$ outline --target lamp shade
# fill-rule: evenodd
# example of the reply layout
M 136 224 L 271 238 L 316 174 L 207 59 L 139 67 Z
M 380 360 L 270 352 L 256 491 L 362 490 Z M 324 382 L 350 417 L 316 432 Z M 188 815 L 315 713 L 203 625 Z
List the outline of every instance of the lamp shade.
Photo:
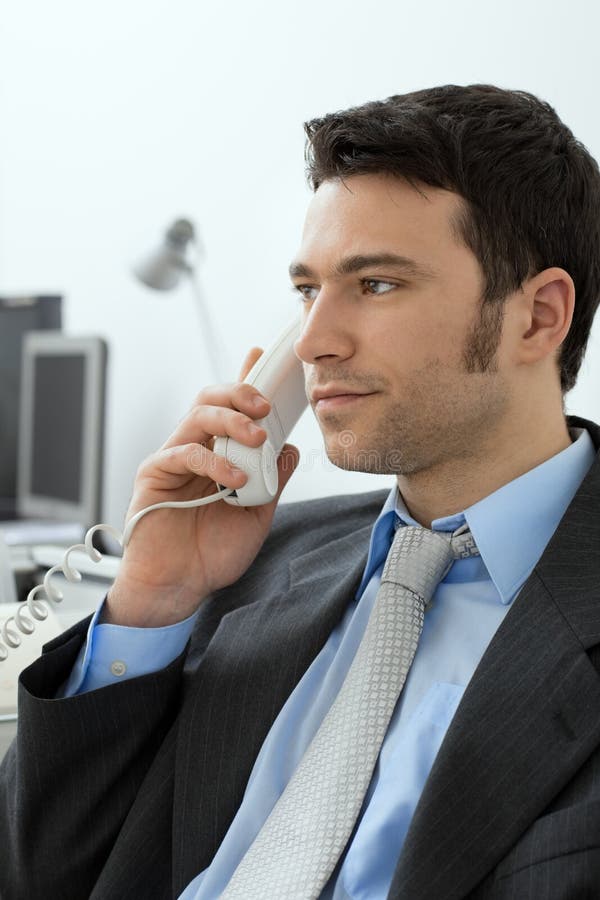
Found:
M 177 285 L 183 273 L 189 273 L 192 269 L 186 258 L 187 245 L 196 238 L 193 224 L 188 219 L 177 219 L 166 232 L 163 241 L 154 250 L 144 257 L 133 267 L 133 271 L 137 278 L 147 286 L 157 290 L 170 290 Z

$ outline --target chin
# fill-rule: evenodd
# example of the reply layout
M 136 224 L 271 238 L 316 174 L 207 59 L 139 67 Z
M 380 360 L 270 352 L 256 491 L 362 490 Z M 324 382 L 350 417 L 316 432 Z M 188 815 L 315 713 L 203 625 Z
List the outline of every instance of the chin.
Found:
M 361 472 L 373 474 L 381 474 L 387 471 L 382 465 L 381 454 L 374 449 L 368 450 L 357 449 L 356 445 L 352 443 L 346 447 L 338 445 L 333 449 L 326 446 L 326 453 L 329 460 L 333 465 L 343 470 Z

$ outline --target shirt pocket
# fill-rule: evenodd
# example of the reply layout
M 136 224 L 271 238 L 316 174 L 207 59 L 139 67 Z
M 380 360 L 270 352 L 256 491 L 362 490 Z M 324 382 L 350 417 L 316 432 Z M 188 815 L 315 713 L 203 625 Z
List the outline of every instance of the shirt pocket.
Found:
M 450 724 L 465 690 L 464 686 L 451 683 L 434 681 L 411 716 L 411 723 L 421 725 L 427 723 L 441 729 L 445 732 Z

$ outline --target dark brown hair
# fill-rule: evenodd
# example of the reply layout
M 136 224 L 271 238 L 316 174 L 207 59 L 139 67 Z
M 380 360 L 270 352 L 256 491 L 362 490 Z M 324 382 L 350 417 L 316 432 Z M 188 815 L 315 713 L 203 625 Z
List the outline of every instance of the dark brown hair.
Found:
M 495 336 L 480 334 L 487 361 L 499 341 L 505 298 L 528 278 L 553 265 L 566 269 L 575 283 L 576 299 L 572 324 L 561 346 L 558 361 L 563 396 L 575 385 L 600 297 L 600 173 L 597 162 L 558 116 L 552 106 L 527 92 L 507 90 L 491 85 L 466 86 L 449 85 L 393 96 L 305 122 L 307 177 L 314 191 L 325 180 L 369 173 L 387 173 L 407 179 L 416 189 L 420 183 L 453 191 L 463 197 L 464 213 L 454 225 L 458 236 L 479 260 L 484 278 L 480 321 L 495 329 Z

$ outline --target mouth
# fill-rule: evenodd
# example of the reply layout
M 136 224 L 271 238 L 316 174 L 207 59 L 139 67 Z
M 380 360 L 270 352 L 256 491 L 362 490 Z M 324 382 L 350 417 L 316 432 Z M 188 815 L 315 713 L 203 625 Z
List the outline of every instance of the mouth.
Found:
M 315 406 L 315 411 L 322 412 L 340 407 L 358 403 L 366 400 L 370 397 L 374 396 L 374 392 L 367 394 L 342 394 L 324 398 L 318 400 Z

